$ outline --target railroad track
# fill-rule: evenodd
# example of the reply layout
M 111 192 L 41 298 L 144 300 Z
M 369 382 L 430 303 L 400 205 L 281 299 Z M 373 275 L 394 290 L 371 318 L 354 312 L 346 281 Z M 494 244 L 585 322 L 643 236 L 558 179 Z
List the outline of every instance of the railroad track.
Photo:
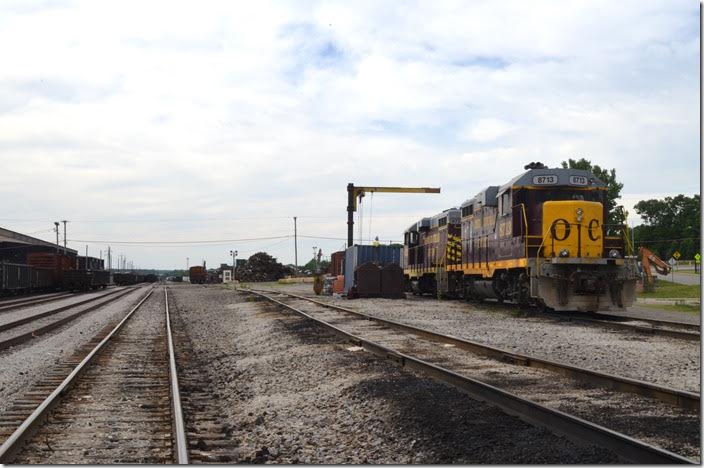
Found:
M 351 342 L 357 347 L 391 360 L 404 367 L 421 372 L 459 388 L 477 399 L 491 403 L 529 422 L 579 441 L 586 441 L 611 450 L 624 460 L 640 463 L 695 463 L 685 456 L 699 456 L 699 411 L 680 407 L 698 407 L 699 396 L 635 381 L 510 353 L 421 329 L 376 318 L 357 312 L 294 295 L 251 290 L 245 291 L 314 321 Z M 667 403 L 623 393 L 625 391 L 642 394 L 649 391 Z M 585 380 L 589 383 L 615 388 L 617 391 L 600 389 L 596 394 L 593 387 L 584 385 Z M 602 400 L 603 405 L 595 409 L 594 396 Z M 681 429 L 677 435 L 670 435 L 674 425 Z M 468 349 L 479 355 L 466 353 Z
M 187 441 L 181 408 L 179 387 L 168 305 L 168 292 L 164 289 L 164 302 L 143 307 L 152 294 L 153 288 L 113 329 L 108 328 L 92 341 L 99 341 L 64 378 L 65 369 L 57 369 L 23 397 L 15 401 L 12 409 L 0 416 L 0 435 L 10 434 L 0 448 L 0 463 L 82 464 L 125 463 L 188 463 Z
M 209 463 L 225 463 L 229 464 L 242 463 L 242 458 L 236 443 L 231 439 L 234 428 L 225 416 L 226 412 L 221 406 L 225 400 L 217 385 L 213 383 L 206 370 L 212 363 L 209 358 L 204 360 L 194 352 L 193 344 L 185 331 L 186 325 L 174 297 L 171 318 L 174 328 L 174 338 L 183 410 L 188 440 L 188 449 L 189 461 L 194 464 Z
M 33 297 L 28 297 L 17 299 L 0 301 L 0 312 L 4 312 L 13 311 L 18 309 L 40 304 L 51 302 L 67 298 L 75 295 L 75 293 L 57 293 L 53 294 L 49 294 Z
M 701 336 L 700 331 L 701 325 L 679 322 L 618 315 L 613 315 L 601 313 L 584 314 L 576 313 L 562 313 L 540 312 L 530 311 L 531 314 L 549 317 L 558 320 L 594 324 L 608 328 L 620 330 L 626 330 L 650 335 L 663 336 L 693 341 L 701 341 Z
M 604 313 L 562 312 L 545 312 L 536 307 L 531 307 L 523 310 L 527 315 L 548 318 L 554 320 L 595 325 L 611 329 L 628 331 L 643 334 L 669 337 L 692 341 L 701 341 L 700 333 L 701 325 L 690 324 L 681 322 L 632 317 L 620 315 L 613 315 Z M 493 301 L 483 301 L 482 306 L 497 310 L 503 310 L 507 307 L 518 306 L 514 304 L 505 303 L 501 304 Z M 436 299 L 425 296 L 413 296 L 419 300 L 427 299 L 432 300 Z
M 107 293 L 91 297 L 87 299 L 45 311 L 32 314 L 10 320 L 0 324 L 0 350 L 21 344 L 59 327 L 89 312 L 97 309 L 117 300 L 134 291 L 134 287 L 128 287 L 113 290 Z

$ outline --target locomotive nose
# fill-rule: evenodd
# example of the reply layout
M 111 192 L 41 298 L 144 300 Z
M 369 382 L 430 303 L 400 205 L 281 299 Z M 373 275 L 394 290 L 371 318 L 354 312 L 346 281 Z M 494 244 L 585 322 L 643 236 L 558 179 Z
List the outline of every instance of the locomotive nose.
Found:
M 602 256 L 603 246 L 602 226 L 603 222 L 603 205 L 598 202 L 591 202 L 580 200 L 571 200 L 567 201 L 548 201 L 543 203 L 543 257 L 587 257 L 598 258 Z

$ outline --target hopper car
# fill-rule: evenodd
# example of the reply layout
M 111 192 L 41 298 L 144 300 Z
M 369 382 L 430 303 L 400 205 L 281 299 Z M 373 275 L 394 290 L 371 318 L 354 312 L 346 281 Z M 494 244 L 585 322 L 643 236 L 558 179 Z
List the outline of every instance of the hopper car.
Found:
M 0 261 L 0 295 L 9 295 L 26 294 L 43 291 L 67 290 L 72 291 L 105 288 L 111 283 L 110 272 L 102 269 L 102 260 L 89 257 L 72 258 L 62 254 L 46 253 L 31 253 L 26 255 L 26 263 L 17 263 Z M 89 269 L 79 267 L 82 261 Z
M 189 277 L 190 283 L 195 284 L 205 284 L 208 278 L 207 276 L 207 272 L 205 268 L 201 266 L 194 266 L 189 268 Z

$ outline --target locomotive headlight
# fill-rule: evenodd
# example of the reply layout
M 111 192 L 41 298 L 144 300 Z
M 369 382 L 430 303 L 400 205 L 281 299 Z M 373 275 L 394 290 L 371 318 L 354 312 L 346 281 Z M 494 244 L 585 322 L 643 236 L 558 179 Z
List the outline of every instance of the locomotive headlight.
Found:
M 577 222 L 582 222 L 583 218 L 583 212 L 582 208 L 577 208 L 576 211 L 576 218 Z
M 611 249 L 608 254 L 610 258 L 615 258 L 613 259 L 620 258 L 621 256 L 618 250 L 612 249 Z
M 564 248 L 560 250 L 559 255 L 560 257 L 564 258 L 569 257 L 569 250 L 565 248 Z

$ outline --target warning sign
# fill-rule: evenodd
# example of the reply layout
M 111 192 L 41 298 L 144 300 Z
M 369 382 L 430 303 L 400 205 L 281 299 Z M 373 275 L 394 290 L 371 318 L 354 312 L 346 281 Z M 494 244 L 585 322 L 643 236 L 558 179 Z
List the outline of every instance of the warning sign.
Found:
M 701 257 L 702 256 L 698 253 L 697 252 L 694 256 L 694 259 L 696 263 L 700 263 Z
M 681 257 L 681 255 L 679 251 L 675 251 L 672 256 L 677 260 Z

